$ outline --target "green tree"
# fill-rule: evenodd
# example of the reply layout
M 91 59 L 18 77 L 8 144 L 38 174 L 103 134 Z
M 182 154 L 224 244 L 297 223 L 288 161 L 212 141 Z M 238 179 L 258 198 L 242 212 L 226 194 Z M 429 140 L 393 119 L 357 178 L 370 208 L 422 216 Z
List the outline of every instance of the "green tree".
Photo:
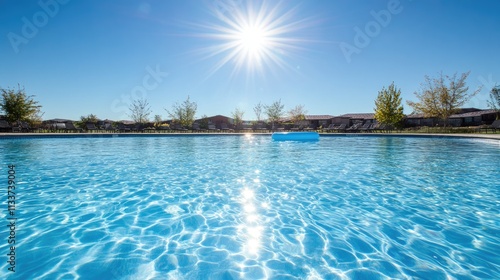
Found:
M 264 110 L 267 116 L 268 116 L 268 120 L 272 125 L 272 129 L 274 129 L 274 127 L 275 123 L 279 121 L 282 117 L 284 114 L 284 106 L 281 102 L 281 98 L 280 100 L 274 102 L 270 105 L 264 105 Z
M 81 116 L 80 121 L 83 123 L 90 123 L 97 124 L 97 123 L 99 120 L 96 115 L 92 114 L 90 114 L 86 116 Z
M 145 99 L 136 99 L 138 100 L 134 100 L 129 108 L 130 112 L 130 116 L 134 122 L 142 124 L 148 122 L 149 120 L 149 116 L 151 113 L 151 109 L 147 100 Z
M 288 114 L 290 118 L 291 121 L 296 124 L 298 122 L 305 120 L 305 114 L 308 112 L 304 109 L 304 105 L 298 105 L 293 108 L 289 110 Z
M 500 86 L 495 86 L 491 89 L 490 94 L 490 99 L 488 102 L 489 105 L 491 109 L 496 110 L 497 110 L 496 120 L 500 119 Z
M 394 82 L 387 88 L 383 87 L 383 89 L 379 92 L 376 100 L 375 101 L 375 118 L 379 123 L 386 124 L 394 126 L 400 126 L 404 117 L 403 108 L 400 89 L 396 88 Z
M 7 122 L 25 121 L 30 122 L 35 121 L 40 118 L 43 113 L 40 112 L 41 107 L 38 102 L 33 99 L 34 95 L 27 95 L 24 88 L 23 89 L 19 85 L 17 90 L 8 88 L 6 89 L 0 88 L 1 95 L 0 106 L 0 110 L 4 112 L 6 116 Z
M 469 93 L 469 88 L 466 84 L 466 80 L 470 72 L 464 73 L 458 78 L 456 73 L 452 76 L 443 76 L 443 73 L 437 78 L 425 77 L 425 82 L 422 86 L 421 92 L 414 92 L 419 102 L 407 101 L 408 105 L 413 108 L 414 112 L 419 113 L 423 113 L 425 117 L 437 117 L 444 120 L 446 127 L 449 116 L 455 113 L 469 100 L 479 92 L 481 88 Z
M 172 107 L 172 111 L 165 109 L 172 120 L 174 122 L 178 123 L 184 127 L 191 127 L 194 121 L 194 119 L 197 109 L 197 103 L 190 101 L 189 95 L 186 100 L 181 104 L 175 103 Z
M 88 114 L 90 115 L 80 117 L 80 121 L 77 122 L 76 125 L 81 128 L 85 128 L 85 125 L 88 123 L 97 124 L 97 123 L 99 120 L 96 115 L 92 114 Z
M 239 129 L 240 128 L 243 121 L 243 119 L 244 111 L 243 111 L 238 108 L 236 108 L 231 114 L 234 121 L 235 127 L 237 129 Z

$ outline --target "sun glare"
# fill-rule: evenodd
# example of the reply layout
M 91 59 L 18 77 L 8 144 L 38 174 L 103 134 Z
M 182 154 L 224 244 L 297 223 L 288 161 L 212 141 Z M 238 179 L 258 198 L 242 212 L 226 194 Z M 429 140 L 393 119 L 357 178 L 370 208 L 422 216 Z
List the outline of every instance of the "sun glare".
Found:
M 262 72 L 267 68 L 278 67 L 282 69 L 292 69 L 296 68 L 286 59 L 295 51 L 302 50 L 298 45 L 304 41 L 294 37 L 294 32 L 306 26 L 305 20 L 293 21 L 297 9 L 284 9 L 280 4 L 270 7 L 263 0 L 260 5 L 253 1 L 249 1 L 232 8 L 231 12 L 222 15 L 221 11 L 214 11 L 214 15 L 217 19 L 218 24 L 211 24 L 203 25 L 203 29 L 207 29 L 210 31 L 199 35 L 210 40 L 211 46 L 200 50 L 206 59 L 213 58 L 217 59 L 211 71 L 210 76 L 229 63 L 233 65 L 233 75 L 242 70 L 247 70 L 247 73 Z
M 253 27 L 249 27 L 242 30 L 238 37 L 239 37 L 239 44 L 247 54 L 253 55 L 257 55 L 266 48 L 269 43 L 266 37 L 266 32 L 260 27 L 257 26 Z

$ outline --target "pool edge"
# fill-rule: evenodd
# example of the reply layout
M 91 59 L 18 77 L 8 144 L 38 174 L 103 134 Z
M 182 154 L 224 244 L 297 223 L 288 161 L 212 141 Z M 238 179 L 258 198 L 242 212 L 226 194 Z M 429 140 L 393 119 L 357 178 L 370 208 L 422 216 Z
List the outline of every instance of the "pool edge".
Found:
M 271 136 L 272 132 L 266 133 L 250 133 L 247 132 L 243 133 L 0 133 L 0 139 L 29 138 L 102 138 L 125 137 L 176 137 L 180 136 L 184 137 L 203 136 L 242 136 L 246 135 Z M 431 133 L 427 134 L 417 133 L 319 133 L 320 137 L 411 137 L 434 138 L 470 138 L 500 140 L 500 134 L 447 134 Z

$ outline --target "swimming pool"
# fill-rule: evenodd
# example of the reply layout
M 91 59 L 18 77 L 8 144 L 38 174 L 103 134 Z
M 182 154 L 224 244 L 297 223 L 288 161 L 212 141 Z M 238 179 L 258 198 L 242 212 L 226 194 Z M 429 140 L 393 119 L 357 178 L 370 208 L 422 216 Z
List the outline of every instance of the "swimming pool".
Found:
M 0 278 L 21 279 L 220 279 L 382 279 L 390 278 L 457 279 L 500 279 L 500 141 L 456 138 L 373 137 L 323 137 L 319 142 L 272 142 L 269 136 L 173 136 L 167 137 L 133 137 L 38 139 L 0 139 L 1 182 L 7 182 L 9 164 L 16 164 L 16 273 L 9 272 L 6 260 L 9 249 L 6 226 L 2 229 Z M 3 187 L 2 220 L 7 225 L 7 187 Z

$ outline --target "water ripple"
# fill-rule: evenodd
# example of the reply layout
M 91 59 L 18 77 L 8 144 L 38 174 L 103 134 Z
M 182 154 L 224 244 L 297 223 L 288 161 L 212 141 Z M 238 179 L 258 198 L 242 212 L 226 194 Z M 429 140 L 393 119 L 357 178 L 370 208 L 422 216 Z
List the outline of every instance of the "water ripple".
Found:
M 500 145 L 486 140 L 400 137 L 328 137 L 314 143 L 273 142 L 267 137 L 161 137 L 54 139 L 1 139 L 0 144 L 2 162 L 16 164 L 19 181 L 17 210 L 18 220 L 17 273 L 9 275 L 5 261 L 1 264 L 0 278 L 7 279 L 361 279 L 500 279 L 500 273 L 500 187 Z M 7 252 L 7 242 L 1 242 L 0 251 Z M 1 172 L 0 180 L 6 181 L 6 172 Z

